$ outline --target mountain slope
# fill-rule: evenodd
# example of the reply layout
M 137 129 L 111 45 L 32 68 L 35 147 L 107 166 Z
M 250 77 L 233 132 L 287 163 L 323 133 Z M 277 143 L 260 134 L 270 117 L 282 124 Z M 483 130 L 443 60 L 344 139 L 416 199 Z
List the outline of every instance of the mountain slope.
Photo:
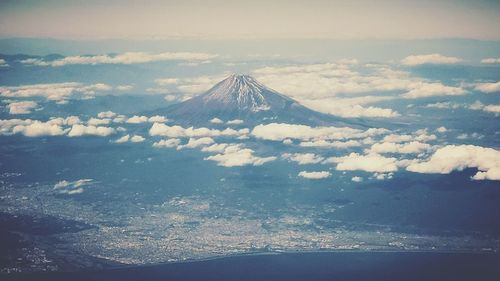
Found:
M 248 75 L 232 75 L 217 84 L 206 92 L 188 100 L 154 112 L 156 114 L 165 115 L 170 119 L 174 119 L 176 123 L 192 125 L 203 124 L 209 123 L 212 118 L 218 118 L 224 120 L 240 119 L 244 120 L 246 124 L 255 124 L 275 122 L 280 122 L 295 123 L 313 125 L 326 125 L 334 123 L 337 125 L 343 125 L 347 124 L 343 119 L 317 112 L 303 106 L 294 100 L 279 93 L 261 84 L 252 77 Z M 350 121 L 349 125 L 353 125 Z

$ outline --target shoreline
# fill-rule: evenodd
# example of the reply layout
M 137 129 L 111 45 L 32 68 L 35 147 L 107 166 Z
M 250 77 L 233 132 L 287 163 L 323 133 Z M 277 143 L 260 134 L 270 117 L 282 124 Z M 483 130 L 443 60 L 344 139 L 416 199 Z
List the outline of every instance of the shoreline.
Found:
M 214 261 L 218 261 L 237 258 L 255 257 L 264 256 L 295 255 L 320 254 L 403 254 L 425 254 L 448 255 L 476 255 L 493 256 L 497 255 L 500 259 L 500 251 L 481 251 L 447 250 L 441 250 L 437 251 L 433 250 L 393 250 L 389 249 L 365 250 L 348 249 L 344 250 L 320 250 L 280 251 L 258 252 L 234 254 L 232 255 L 216 256 L 204 258 L 180 261 L 140 264 L 126 264 L 102 268 L 97 270 L 93 269 L 86 269 L 71 271 L 65 270 L 50 272 L 51 273 L 96 273 L 106 271 L 117 271 L 131 269 L 145 269 L 166 266 L 170 266 L 200 263 Z M 38 272 L 41 273 L 47 273 L 45 272 Z M 115 261 L 109 260 L 107 260 L 113 262 Z

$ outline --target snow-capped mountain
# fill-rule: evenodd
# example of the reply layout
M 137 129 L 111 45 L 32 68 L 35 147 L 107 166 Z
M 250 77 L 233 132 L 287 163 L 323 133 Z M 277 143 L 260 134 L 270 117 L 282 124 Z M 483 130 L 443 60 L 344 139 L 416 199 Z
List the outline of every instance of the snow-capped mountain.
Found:
M 328 124 L 334 122 L 339 123 L 341 119 L 314 111 L 301 105 L 296 101 L 273 90 L 263 85 L 249 75 L 238 75 L 234 74 L 218 83 L 206 92 L 181 103 L 173 105 L 165 109 L 156 111 L 154 113 L 165 115 L 170 119 L 174 119 L 177 123 L 192 124 L 200 124 L 207 123 L 213 118 L 218 118 L 224 120 L 241 119 L 248 123 L 289 122 L 307 124 Z

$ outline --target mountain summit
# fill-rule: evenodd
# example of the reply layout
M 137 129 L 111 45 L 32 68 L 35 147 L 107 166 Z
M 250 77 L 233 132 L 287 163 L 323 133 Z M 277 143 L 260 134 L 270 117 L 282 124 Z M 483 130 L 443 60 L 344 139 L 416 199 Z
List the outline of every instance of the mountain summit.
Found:
M 270 102 L 273 98 L 269 94 L 280 95 L 280 94 L 266 87 L 258 82 L 252 77 L 248 75 L 239 75 L 233 74 L 216 85 L 204 94 L 200 96 L 205 105 L 217 105 L 219 108 L 224 107 L 232 109 L 237 109 L 241 112 L 256 112 L 269 110 L 271 107 Z
M 189 125 L 194 125 L 207 123 L 213 118 L 218 118 L 223 120 L 242 119 L 248 124 L 254 124 L 272 122 L 289 122 L 305 124 L 328 124 L 334 122 L 340 122 L 338 118 L 314 111 L 303 106 L 294 100 L 279 93 L 263 85 L 249 75 L 241 75 L 233 74 L 218 83 L 206 92 L 180 103 L 171 106 L 163 110 L 155 111 L 155 114 L 161 114 L 165 115 L 179 123 L 183 123 Z

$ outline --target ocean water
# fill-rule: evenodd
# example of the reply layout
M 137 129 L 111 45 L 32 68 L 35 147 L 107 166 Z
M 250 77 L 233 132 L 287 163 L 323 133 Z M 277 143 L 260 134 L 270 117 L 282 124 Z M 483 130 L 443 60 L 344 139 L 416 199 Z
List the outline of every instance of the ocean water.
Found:
M 247 255 L 221 258 L 201 261 L 145 266 L 136 266 L 98 271 L 43 273 L 2 276 L 7 280 L 106 280 L 110 281 L 141 280 L 239 280 L 243 281 L 270 280 L 289 280 L 293 281 L 324 280 L 422 280 L 456 281 L 461 280 L 498 280 L 500 273 L 500 254 L 445 253 L 415 252 L 310 252 L 308 253 L 290 253 Z

